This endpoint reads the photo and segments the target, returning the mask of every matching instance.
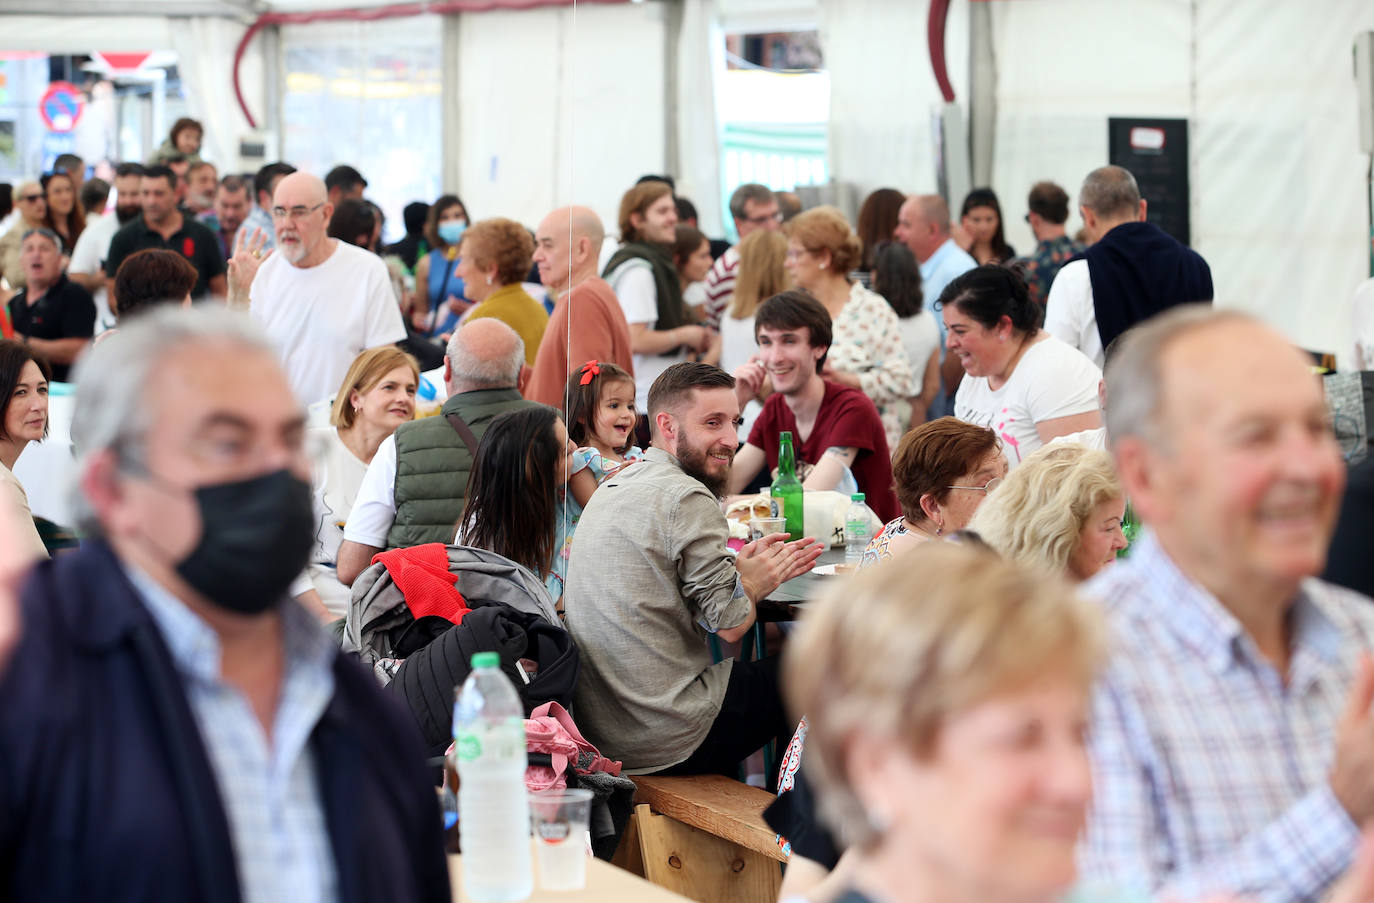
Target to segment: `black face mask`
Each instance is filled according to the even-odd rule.
[[[308,561],[313,542],[314,524],[311,486],[284,469],[252,479],[201,487],[194,490],[203,529],[197,547],[176,568],[178,574],[196,591],[221,608],[241,614],[259,614],[278,604]]]

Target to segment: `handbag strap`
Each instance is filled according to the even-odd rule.
[[[475,462],[478,449],[478,440],[468,424],[457,412],[452,412],[445,415],[448,422],[464,442]]]

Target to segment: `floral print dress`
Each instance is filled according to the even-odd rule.
[[[558,488],[559,512],[559,522],[556,527],[555,555],[552,568],[544,583],[555,603],[562,595],[573,535],[583,509],[568,491],[566,485]],[[572,468],[569,478],[585,469],[590,468],[598,486],[625,465],[643,458],[644,452],[637,446],[633,446],[624,453],[624,464],[606,458],[594,447],[582,447],[575,450]]]
[[[890,456],[909,425],[910,407],[908,399],[919,392],[905,350],[899,321],[888,301],[856,282],[851,289],[849,300],[833,322],[832,344],[827,359],[834,369],[852,373],[859,377],[862,391],[873,401],[883,422]]]

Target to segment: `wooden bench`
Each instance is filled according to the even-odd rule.
[[[614,862],[658,885],[702,903],[737,901],[744,903],[771,903],[777,899],[781,881],[780,864],[787,858],[776,842],[776,833],[763,821],[762,812],[775,799],[772,794],[721,775],[680,777],[636,777],[635,811],[615,857]]]

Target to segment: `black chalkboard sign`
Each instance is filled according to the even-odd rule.
[[[1109,118],[1109,163],[1128,169],[1136,179],[1142,196],[1147,202],[1147,219],[1186,245],[1190,245],[1188,123],[1186,119]]]

